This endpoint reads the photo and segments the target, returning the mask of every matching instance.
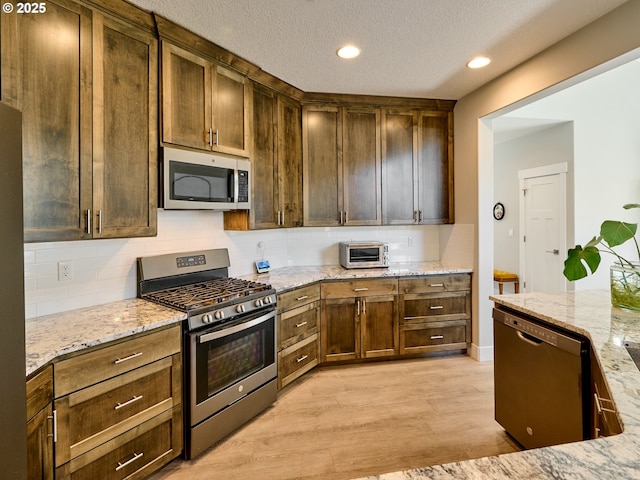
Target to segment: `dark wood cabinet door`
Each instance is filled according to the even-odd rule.
[[[277,102],[277,124],[278,134],[277,145],[278,167],[279,201],[280,225],[288,228],[295,227],[301,227],[303,223],[302,148],[302,132],[301,105],[296,101],[279,95]]]
[[[94,120],[93,143],[94,177],[94,211],[96,215],[93,236],[97,238],[146,236],[155,235],[157,230],[157,172],[158,150],[157,127],[158,104],[157,95],[157,41],[152,37],[130,26],[125,25],[96,14],[94,18],[93,57]]]
[[[253,93],[253,146],[252,159],[252,191],[251,228],[255,229],[276,228],[278,224],[278,175],[275,146],[276,98],[274,92],[255,85]],[[242,214],[234,212],[234,215]]]
[[[53,415],[52,403],[48,405],[27,422],[27,478],[30,480],[52,480],[54,476],[53,461],[53,434],[52,436],[53,425],[52,421]]]
[[[453,223],[453,129],[451,112],[421,112],[418,124],[418,143],[419,147],[418,158],[419,184],[419,222],[425,224],[434,224]]]
[[[355,298],[341,298],[339,299],[326,299],[321,301],[321,339],[322,345],[321,350],[322,362],[338,361],[359,358],[360,346],[359,327],[358,322],[359,318]]]
[[[211,150],[212,139],[211,110],[211,63],[202,58],[164,41],[162,45],[162,128],[163,142],[206,150]]]
[[[399,352],[397,302],[395,296],[373,296],[360,298],[361,323],[360,321],[361,331],[360,331],[362,350],[362,357],[366,358],[397,355]]]
[[[403,225],[415,223],[418,218],[417,206],[418,202],[417,153],[417,113],[409,111],[382,111],[381,139],[382,185],[382,212],[383,224],[388,225],[398,224]]]
[[[344,109],[343,171],[344,225],[381,225],[381,175],[379,134],[380,130],[380,113],[378,109],[366,110]]]
[[[304,200],[303,206],[305,226],[329,226],[340,225],[340,213],[342,209],[342,117],[337,107],[314,107],[304,106],[303,111],[303,166]]]
[[[25,241],[50,241],[89,238],[86,228],[86,212],[91,209],[91,56],[91,12],[77,4],[64,1],[47,2],[47,13],[40,15],[1,15],[2,47],[2,98],[23,112],[23,157]]]
[[[239,155],[247,155],[247,145],[249,138],[248,120],[245,116],[245,111],[249,110],[246,105],[249,99],[248,90],[249,86],[244,76],[219,66],[213,64],[211,73],[212,83],[212,146],[213,150]]]

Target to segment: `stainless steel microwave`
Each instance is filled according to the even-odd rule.
[[[345,268],[349,269],[356,268],[366,268],[389,267],[389,251],[388,244],[381,242],[373,241],[371,242],[339,242],[339,249],[340,264]]]
[[[166,209],[194,209],[223,210],[250,209],[251,205],[250,185],[251,165],[248,160],[204,152],[197,152],[171,148],[164,148],[162,164],[162,182],[161,206]]]

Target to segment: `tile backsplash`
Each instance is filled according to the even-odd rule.
[[[273,268],[284,266],[323,265],[339,264],[337,243],[346,240],[378,240],[390,243],[390,262],[437,260],[440,258],[440,226],[344,227],[324,227],[266,230],[246,232],[224,231],[222,213],[209,211],[160,211],[158,213],[158,233],[156,237],[25,244],[25,301],[27,318],[135,297],[136,293],[136,257],[213,248],[228,248],[231,260],[230,275],[235,276],[253,273],[255,260],[269,259]],[[71,272],[70,279],[58,280],[59,262],[70,262]]]

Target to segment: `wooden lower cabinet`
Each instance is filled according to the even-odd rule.
[[[107,479],[144,478],[179,455],[182,450],[182,362],[180,325],[156,332],[133,337],[125,341],[90,351],[54,364],[55,380],[54,384],[57,437],[55,448],[55,464],[56,478],[84,479],[95,478]]]
[[[470,280],[470,274],[453,274],[399,279],[400,302],[399,341],[401,355],[426,352],[467,349],[471,341]]]
[[[30,480],[52,480],[54,475],[53,450],[53,385],[52,367],[50,365],[42,371],[29,378],[27,382],[27,477]]]
[[[317,283],[284,293],[278,294],[278,388],[282,388],[318,365],[320,348],[319,341],[320,307],[320,287]]]
[[[591,397],[592,427],[591,438],[598,438],[604,436],[609,436],[618,434],[623,432],[622,423],[612,396],[595,353],[591,351],[590,359],[591,381]]]
[[[329,282],[323,282],[321,288],[322,362],[341,361],[395,355],[399,353],[398,342],[397,278],[389,279],[363,279]]]

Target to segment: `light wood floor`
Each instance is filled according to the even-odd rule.
[[[304,479],[342,480],[516,451],[518,447],[494,420],[493,403],[493,362],[477,362],[465,355],[355,365],[318,368],[280,392],[277,402],[261,415],[193,461],[175,460],[152,478],[156,480],[252,479],[269,480]]]

